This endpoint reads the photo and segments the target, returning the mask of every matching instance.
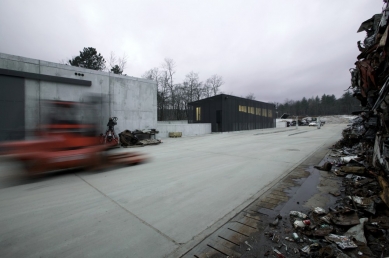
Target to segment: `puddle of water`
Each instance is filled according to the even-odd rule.
[[[309,209],[303,206],[308,200],[311,197],[318,192],[317,185],[319,185],[320,179],[320,172],[312,167],[307,170],[310,174],[307,178],[297,179],[298,184],[302,182],[301,186],[298,185],[289,189],[285,190],[285,191],[291,198],[285,203],[280,211],[280,216],[289,216],[289,212],[292,210],[296,210],[298,211],[305,212]]]

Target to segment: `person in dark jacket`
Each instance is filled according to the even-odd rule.
[[[108,124],[107,122],[108,129],[113,131],[114,130],[114,126],[118,124],[112,119],[114,118],[110,117],[109,120]]]

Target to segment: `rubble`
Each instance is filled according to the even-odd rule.
[[[350,237],[337,235],[333,234],[331,234],[327,236],[326,235],[325,239],[332,242],[336,243],[341,249],[353,248],[357,248],[358,246],[352,241]]]
[[[317,207],[313,209],[313,212],[317,214],[325,214],[326,213],[325,209],[321,208],[322,207]]]
[[[126,130],[120,133],[119,134],[120,143],[122,147],[137,146],[154,145],[159,144],[163,141],[156,139],[150,139],[151,135],[155,135],[159,132],[154,129],[149,129],[151,130],[143,130],[145,131],[136,130],[131,132],[130,130]]]
[[[288,226],[279,222],[271,228],[276,232],[267,234],[273,241],[274,247],[281,251],[282,243],[280,239],[288,240],[288,248],[287,257],[389,257],[389,208],[386,203],[389,186],[387,182],[387,173],[382,166],[378,167],[372,163],[374,146],[371,140],[366,141],[363,137],[346,146],[342,144],[342,140],[335,145],[327,159],[332,165],[330,170],[322,173],[332,174],[341,180],[341,187],[332,193],[336,200],[334,204],[325,209],[321,207],[312,207],[309,212],[295,210],[289,211],[290,224],[295,232],[284,229],[285,235],[276,230]],[[348,159],[340,159],[343,157],[353,157]],[[355,120],[359,123],[363,120]],[[339,171],[341,167],[343,172]]]
[[[285,257],[280,251],[283,246],[282,239],[288,240],[288,247],[284,248],[288,257],[389,257],[389,105],[389,44],[388,40],[389,28],[388,24],[389,12],[388,0],[386,0],[381,14],[376,14],[362,23],[357,32],[366,31],[366,37],[363,42],[358,42],[357,46],[361,52],[357,57],[355,68],[350,69],[351,77],[351,89],[354,95],[361,103],[362,109],[355,112],[347,119],[350,123],[342,133],[342,138],[332,148],[325,163],[321,166],[314,166],[317,170],[327,171],[329,176],[338,178],[342,185],[335,191],[330,191],[331,198],[335,200],[328,208],[312,207],[310,211],[302,210],[292,210],[289,214],[289,224],[277,218],[272,224],[271,231],[264,234],[272,241],[274,257]]]
[[[361,218],[360,220],[360,224],[357,225],[349,229],[345,234],[345,236],[352,237],[353,237],[357,240],[366,244],[367,243],[366,239],[364,235],[364,223],[368,221],[368,218]]]

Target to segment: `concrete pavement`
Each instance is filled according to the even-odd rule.
[[[217,134],[198,137],[176,138],[165,139],[162,145],[133,149],[123,149],[119,151],[139,151],[148,154],[152,159],[149,163],[98,173],[90,173],[84,172],[47,178],[41,181],[0,189],[0,256],[33,257],[107,256],[112,257],[178,257],[218,228],[274,184],[278,179],[300,164],[303,160],[329,141],[335,141],[341,137],[341,131],[346,125],[326,125],[319,130],[315,127],[304,127],[284,129],[257,130]],[[8,172],[0,168],[0,177]]]

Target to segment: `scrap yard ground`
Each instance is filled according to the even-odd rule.
[[[150,156],[150,161],[140,165],[99,172],[73,172],[44,177],[34,181],[21,181],[12,177],[4,164],[0,165],[0,257],[81,257],[86,256],[109,257],[179,257],[187,253],[204,239],[223,226],[232,218],[286,176],[310,156],[330,146],[341,138],[341,133],[347,124],[327,124],[319,130],[315,127],[284,128],[213,134],[205,136],[167,139],[160,145],[135,149]],[[122,149],[118,151],[132,151],[132,149]]]

